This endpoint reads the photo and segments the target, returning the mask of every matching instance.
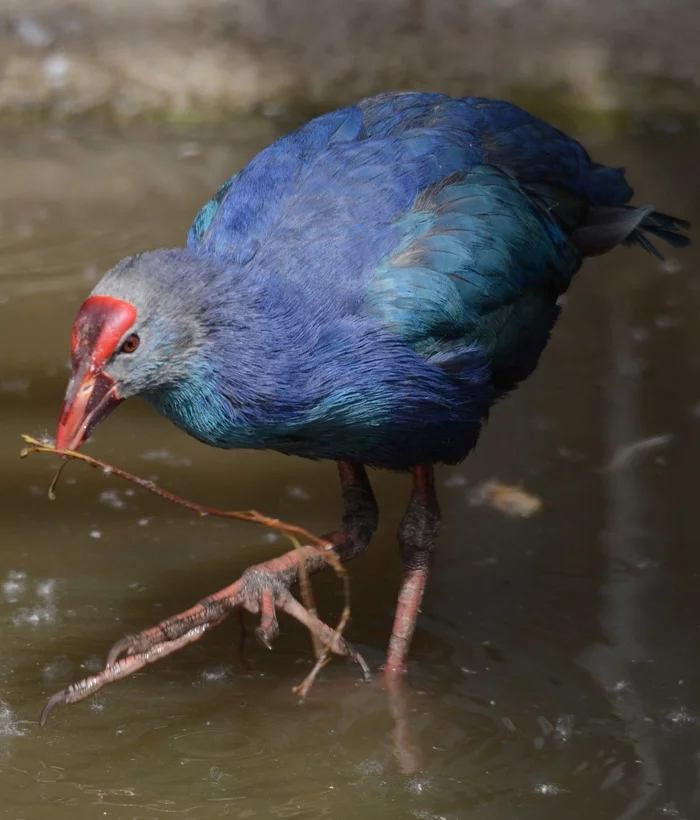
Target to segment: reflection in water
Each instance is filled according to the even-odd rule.
[[[404,676],[393,673],[387,670],[383,675],[383,680],[388,698],[388,708],[394,723],[392,735],[394,747],[394,752],[399,770],[406,775],[412,775],[417,773],[421,766],[422,756],[416,744],[410,721],[409,702],[409,687]]]
[[[192,214],[220,183],[270,138],[269,125],[238,123],[213,131],[131,129],[123,135],[73,132],[22,134],[22,154],[11,136],[0,137],[0,325],[5,343],[0,350],[0,522],[0,804],[8,817],[218,818],[385,818],[519,820],[697,817],[700,729],[697,577],[700,573],[694,521],[687,514],[696,478],[700,351],[698,247],[682,255],[684,269],[659,268],[651,257],[624,250],[583,270],[537,374],[496,410],[476,453],[461,467],[439,473],[445,529],[415,639],[409,679],[394,686],[377,673],[373,684],[358,683],[353,668],[330,663],[303,705],[290,692],[314,661],[306,633],[286,621],[272,652],[246,646],[247,669],[237,662],[238,624],[223,625],[203,641],[59,715],[45,732],[35,723],[46,696],[102,666],[96,651],[189,605],[284,548],[248,527],[195,517],[77,464],[70,467],[56,503],[45,499],[54,464],[39,459],[17,462],[21,434],[53,427],[65,387],[69,327],[81,298],[100,273],[128,252],[182,243]],[[215,452],[184,436],[137,402],[120,409],[95,439],[91,452],[183,495],[220,508],[257,508],[317,532],[332,530],[340,513],[333,467],[272,454]],[[376,670],[387,642],[399,573],[395,531],[405,503],[406,477],[372,473],[385,527],[362,560],[350,565],[354,615],[347,635]],[[596,146],[602,160],[627,163],[644,200],[691,218],[699,212],[695,139],[645,135]],[[531,518],[513,518],[471,502],[476,489],[491,481],[524,486],[544,503]],[[313,582],[319,613],[334,623],[343,604],[336,580],[329,574]],[[633,454],[620,448],[662,434],[667,438]],[[194,139],[202,150],[184,159],[181,145]],[[647,370],[630,369],[643,354]]]
[[[637,664],[650,661],[643,634],[648,604],[646,593],[650,583],[650,572],[644,569],[645,558],[643,543],[648,536],[649,526],[647,511],[650,505],[642,480],[628,460],[611,459],[605,475],[607,519],[601,539],[605,565],[605,575],[600,589],[601,599],[599,616],[604,643],[598,643],[582,655],[582,661],[610,697],[611,707],[624,723],[626,736],[634,746],[640,765],[635,789],[629,804],[619,815],[619,820],[628,820],[647,811],[660,786],[661,774],[653,739],[649,733],[648,706],[636,692]],[[634,354],[633,330],[624,293],[615,288],[610,303],[610,361],[606,389],[608,404],[605,427],[608,450],[613,453],[623,446],[639,440],[642,434],[639,421],[639,361]],[[620,769],[619,776],[623,777],[626,772]]]

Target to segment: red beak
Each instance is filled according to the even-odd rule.
[[[84,443],[99,424],[123,400],[118,396],[115,381],[103,372],[105,364],[113,353],[120,339],[133,323],[136,316],[135,308],[129,303],[109,296],[91,296],[83,304],[74,323],[72,342],[72,373],[67,389],[57,430],[56,448],[76,450]]]
[[[56,448],[61,449],[77,450],[89,437],[94,430],[122,400],[117,394],[115,382],[109,377],[95,368],[88,360],[87,366],[81,364],[74,368],[66,393],[58,425],[56,440]]]

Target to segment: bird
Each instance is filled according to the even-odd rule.
[[[71,339],[72,370],[57,429],[56,447],[76,451],[119,403],[138,395],[183,431],[213,448],[272,450],[309,459],[336,461],[344,507],[340,528],[324,536],[342,562],[364,553],[377,527],[378,509],[366,470],[370,467],[411,474],[411,490],[398,533],[402,576],[384,668],[390,675],[404,673],[420,605],[436,551],[440,522],[434,467],[460,463],[474,448],[492,407],[533,372],[560,313],[562,298],[584,260],[622,246],[636,246],[662,259],[654,239],[678,248],[687,246],[689,222],[630,202],[633,194],[622,169],[595,163],[579,142],[509,101],[413,92],[386,92],[316,118],[271,144],[228,180],[198,212],[182,247],[143,252],[123,259],[104,275],[77,312]],[[238,581],[155,627],[120,640],[110,652],[101,681],[115,679],[195,639],[237,607],[260,615],[259,639],[268,646],[278,633],[277,611],[296,617],[337,653],[355,657],[353,648],[302,606],[291,591],[304,560],[312,573],[326,564],[316,549],[308,546],[249,568]],[[60,692],[53,703],[80,700],[97,685],[91,681]]]

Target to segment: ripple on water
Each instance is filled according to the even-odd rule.
[[[21,736],[25,733],[18,728],[15,714],[6,701],[0,698],[0,737],[14,737]]]
[[[189,762],[215,761],[219,763],[223,758],[232,765],[241,761],[260,756],[264,753],[262,746],[258,744],[250,737],[242,733],[233,730],[229,724],[222,726],[208,721],[203,727],[197,729],[185,731],[171,736],[169,744],[171,748]]]

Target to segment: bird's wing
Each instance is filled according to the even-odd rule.
[[[386,136],[332,144],[300,166],[296,156],[281,157],[280,162],[298,163],[285,197],[262,197],[267,181],[248,166],[224,195],[214,220],[197,245],[201,252],[225,254],[240,262],[251,261],[248,274],[265,280],[269,301],[323,314],[330,324],[335,317],[358,314],[384,325],[443,370],[468,377],[476,347],[487,356],[496,386],[507,389],[530,372],[547,340],[558,311],[556,302],[580,264],[580,255],[567,238],[562,222],[580,206],[579,196],[557,199],[558,218],[552,216],[553,204],[522,186],[509,170],[478,163],[480,152],[453,132],[425,127]],[[239,229],[251,212],[244,204],[262,196],[259,217],[243,230]],[[281,186],[283,181],[274,177],[272,185]]]
[[[619,206],[628,202],[634,192],[626,182],[623,168],[609,167],[593,162],[581,144],[558,129],[509,102],[481,97],[454,98],[444,95],[407,92],[382,94],[362,100],[358,105],[363,115],[364,134],[375,137],[384,137],[419,128],[439,129],[478,150],[481,162],[507,169],[523,184],[535,183],[552,185],[584,199],[591,205]]]
[[[580,144],[552,126],[509,103],[476,97],[456,99],[442,95],[418,93],[381,94],[315,119],[282,138],[260,153],[238,174],[227,181],[197,215],[188,235],[188,246],[202,252],[229,255],[243,262],[251,258],[285,211],[299,184],[320,170],[332,176],[331,190],[342,194],[342,171],[358,172],[357,164],[364,158],[360,143],[405,145],[424,164],[423,175],[416,178],[414,196],[425,186],[456,170],[464,170],[477,163],[494,165],[509,171],[524,185],[534,184],[556,201],[570,196],[583,205],[622,206],[632,195],[621,168],[608,168],[593,162]],[[386,167],[385,173],[401,173],[401,168]],[[347,161],[341,155],[345,152],[357,152]]]
[[[409,343],[413,348],[439,366],[458,375],[461,360],[477,347],[484,353],[490,363],[496,385],[506,390],[533,370],[557,316],[557,299],[567,288],[582,259],[550,212],[506,171],[482,164],[465,172],[454,174],[427,188],[397,224],[399,243],[379,264],[367,285],[363,310]]]

